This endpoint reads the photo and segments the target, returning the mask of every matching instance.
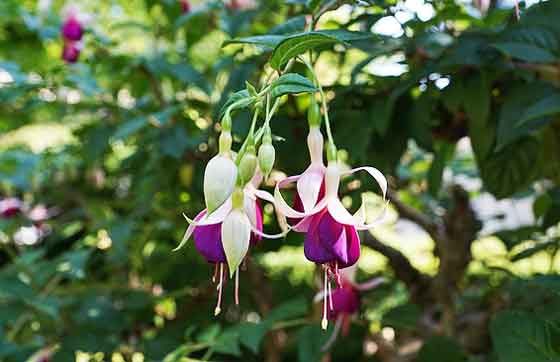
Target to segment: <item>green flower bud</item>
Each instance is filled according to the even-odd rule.
[[[265,177],[268,177],[274,165],[275,159],[275,150],[272,144],[268,143],[263,143],[259,148],[258,153],[258,157],[259,167]]]
[[[337,149],[333,142],[328,142],[326,151],[327,155],[327,160],[330,161],[336,161],[337,159]]]
[[[254,145],[247,148],[247,152],[243,155],[239,164],[239,179],[242,185],[244,185],[249,182],[252,178],[254,176],[258,160],[255,154]]]
[[[232,141],[232,137],[230,132],[228,131],[222,131],[219,138],[219,152],[221,153],[225,153],[230,151],[231,149]]]
[[[320,126],[322,118],[319,105],[318,105],[316,100],[314,99],[316,98],[312,96],[310,105],[308,109],[308,121],[309,127],[316,127]]]

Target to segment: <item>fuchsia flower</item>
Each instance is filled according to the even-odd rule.
[[[81,41],[83,34],[83,28],[77,17],[75,13],[71,13],[69,17],[65,21],[62,26],[61,33],[65,40],[72,41]]]
[[[81,42],[77,42],[70,41],[66,42],[65,42],[62,53],[62,58],[65,62],[70,63],[76,63],[79,57],[81,51],[82,45],[81,47]]]
[[[80,12],[78,7],[74,5],[68,5],[63,11],[64,21],[61,28],[61,33],[64,43],[62,54],[62,59],[68,63],[76,63],[83,47],[82,39],[84,32],[84,27],[89,20],[89,16]]]
[[[327,314],[328,320],[335,320],[335,327],[331,336],[322,349],[327,350],[335,341],[341,329],[343,337],[348,335],[352,317],[358,313],[361,305],[361,292],[370,290],[385,282],[384,278],[378,277],[372,279],[364,283],[356,283],[355,278],[356,264],[352,267],[341,270],[340,280],[338,288],[333,290],[322,291],[316,295],[315,300],[317,301],[322,299],[324,301],[323,308],[327,305],[327,299],[329,307]]]
[[[225,267],[229,269],[230,278],[235,272],[235,303],[239,305],[239,279],[238,268],[248,252],[249,246],[256,245],[263,237],[277,237],[263,233],[263,219],[262,212],[258,199],[263,199],[273,203],[273,196],[256,188],[262,180],[262,176],[257,173],[253,179],[241,191],[237,190],[219,207],[209,215],[206,208],[202,211],[192,220],[185,216],[190,225],[185,233],[181,242],[175,250],[179,249],[193,236],[196,249],[208,262],[215,265],[213,281],[219,280],[218,285],[218,298],[215,315],[221,313],[221,304],[223,285],[225,281]],[[236,197],[242,197],[242,208],[234,207]]]
[[[9,218],[14,216],[20,212],[22,211],[23,204],[21,200],[20,199],[11,197],[12,198],[7,198],[0,200],[0,217],[5,218]]]
[[[189,1],[190,0],[180,0],[181,9],[183,14],[186,14],[190,12],[191,10],[191,5]]]
[[[311,127],[308,142],[311,158],[311,164],[303,174],[296,176],[289,177],[277,184],[275,191],[275,201],[278,209],[285,217],[300,220],[292,229],[299,232],[306,232],[304,244],[304,251],[307,259],[323,266],[324,270],[324,290],[330,289],[330,278],[335,279],[340,287],[340,278],[339,269],[355,265],[360,255],[360,240],[357,231],[369,229],[378,224],[383,215],[379,215],[373,223],[366,224],[363,204],[355,215],[350,214],[342,204],[338,196],[338,190],[341,176],[349,175],[362,170],[368,172],[380,186],[384,199],[387,191],[387,181],[380,171],[372,167],[362,167],[343,172],[334,160],[325,168],[322,161],[322,136],[318,128]],[[293,182],[297,182],[297,193],[302,202],[304,211],[295,210],[288,205],[280,193],[280,189]],[[327,307],[325,302],[322,324],[323,328],[327,328]],[[324,198],[319,197],[323,182],[325,186],[325,194]]]
[[[231,10],[249,10],[253,9],[257,7],[257,2],[254,0],[229,0],[226,4],[227,7]]]

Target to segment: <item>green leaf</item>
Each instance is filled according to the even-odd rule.
[[[526,138],[508,146],[501,151],[492,155],[488,158],[480,161],[479,166],[480,172],[486,188],[495,196],[499,198],[508,197],[519,191],[523,190],[530,185],[538,174],[539,166],[537,161],[540,148],[539,142],[532,138]]]
[[[247,89],[242,90],[232,94],[224,104],[221,108],[219,114],[219,119],[221,119],[225,113],[228,108],[235,103],[241,101],[236,108],[237,109],[251,106],[255,102],[255,98],[251,97]]]
[[[310,93],[318,91],[317,90],[312,81],[305,77],[295,73],[289,73],[281,76],[272,83],[271,89],[270,93],[273,98],[288,94]]]
[[[505,311],[500,313],[492,320],[490,329],[493,342],[498,355],[501,361],[508,362],[551,362],[560,360],[560,355],[554,348],[551,338],[552,333],[556,332],[551,324],[535,316],[525,312],[517,311]]]
[[[455,144],[451,143],[443,142],[436,142],[434,146],[435,152],[434,158],[428,173],[428,190],[431,195],[436,196],[438,193],[441,187],[444,170],[447,163],[453,158],[455,151]]]
[[[557,58],[556,56],[547,50],[528,44],[506,42],[494,44],[493,46],[509,56],[523,60],[529,62],[540,62],[538,63],[554,62]]]
[[[265,336],[272,324],[266,323],[255,323],[245,322],[238,325],[239,335],[239,339],[241,343],[246,347],[250,349],[253,353],[258,354],[262,340]]]
[[[556,115],[560,113],[560,94],[556,93],[557,94],[552,94],[545,98],[532,105],[526,110],[524,114],[514,127],[520,127],[525,125],[525,123],[533,120],[538,119],[543,117]]]
[[[495,236],[504,242],[508,250],[521,243],[528,240],[532,239],[535,233],[540,231],[540,228],[533,226],[525,226],[514,229],[510,229],[498,231],[493,235]]]
[[[353,32],[345,30],[325,30],[319,31],[301,33],[290,36],[281,41],[274,49],[270,62],[271,66],[275,69],[279,69],[291,59],[310,50],[323,46],[339,43],[346,43],[351,41],[368,39],[373,37],[374,34],[362,32]]]
[[[530,257],[534,255],[539,252],[547,250],[554,250],[560,244],[560,240],[550,240],[552,241],[543,242],[539,243],[534,246],[524,250],[516,254],[511,257],[511,261],[514,262]]]
[[[241,356],[241,351],[239,343],[239,331],[235,328],[231,328],[226,330],[213,342],[212,349],[216,352],[224,354],[231,355],[238,357]]]
[[[400,305],[391,309],[383,315],[383,325],[390,326],[394,328],[412,330],[416,329],[418,320],[421,312],[418,306],[414,304],[408,303],[409,304]]]
[[[419,352],[416,362],[467,362],[467,356],[457,341],[451,338],[443,336],[434,336],[426,341]]]
[[[224,41],[222,45],[223,47],[234,44],[248,44],[261,46],[270,49],[272,49],[278,45],[282,41],[287,38],[286,36],[280,35],[262,35],[260,36],[253,36],[240,38],[236,38]]]
[[[546,113],[545,107],[550,110],[550,105],[544,107],[538,106],[541,101],[557,93],[556,89],[550,85],[540,81],[529,83],[520,83],[514,84],[509,88],[505,94],[505,101],[500,110],[499,114],[496,150],[501,150],[507,145],[519,139],[533,134],[552,121],[549,117],[544,117],[534,118],[537,114],[543,111]],[[529,116],[532,122],[522,122],[529,110],[531,110]]]
[[[462,95],[463,99],[464,109],[469,119],[469,135],[475,155],[479,159],[485,158],[492,150],[495,141],[496,133],[496,125],[490,120],[491,92],[491,82],[489,78],[486,74],[480,74],[476,76],[471,76],[466,79]]]
[[[323,354],[321,349],[327,341],[329,336],[332,331],[325,331],[321,329],[319,325],[309,325],[301,328],[298,334],[298,362],[319,362]]]

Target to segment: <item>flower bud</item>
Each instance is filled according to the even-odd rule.
[[[239,177],[242,184],[244,185],[251,180],[255,173],[256,168],[257,164],[257,158],[255,154],[254,147],[250,146],[247,151],[243,156],[239,164]]]
[[[265,177],[268,177],[274,165],[275,159],[275,150],[272,144],[263,144],[259,147],[258,156],[259,167]]]
[[[308,109],[308,121],[309,127],[319,127],[322,119],[319,105],[318,105],[316,100],[315,99],[313,95],[311,98],[311,103]]]
[[[219,154],[210,160],[206,167],[204,177],[204,195],[208,214],[210,214],[223,204],[230,196],[234,189],[237,177],[237,168],[235,164],[230,158],[223,154]]]
[[[266,178],[269,175],[274,165],[275,159],[275,150],[272,144],[272,138],[270,126],[267,125],[265,129],[263,137],[261,146],[259,147],[258,156],[259,168],[263,173]]]
[[[308,136],[307,141],[310,157],[311,163],[319,164],[323,164],[323,154],[324,142],[322,134],[318,126],[313,126],[315,127],[310,127]]]
[[[228,131],[222,131],[219,138],[219,151],[221,154],[228,153],[231,149],[232,141],[232,137],[230,132]]]
[[[180,0],[181,10],[182,10],[182,14],[188,14],[191,10],[191,6],[189,0]]]
[[[335,145],[331,142],[329,141],[327,145],[327,151],[326,149],[327,156],[327,160],[330,161],[336,161],[337,159],[337,149]]]

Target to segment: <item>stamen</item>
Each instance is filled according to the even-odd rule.
[[[327,285],[329,305],[330,311],[333,311],[334,307],[333,306],[332,294],[331,285],[331,281],[329,278]]]
[[[238,305],[239,305],[239,268],[237,268],[235,274],[235,304]]]
[[[322,319],[321,326],[323,330],[326,330],[328,326],[327,311],[327,268],[325,268],[324,271],[324,283],[323,290],[324,294],[323,301],[323,315]]]
[[[212,283],[216,283],[216,280],[218,272],[218,263],[215,263],[214,266],[215,266],[214,268],[214,272],[212,278]]]
[[[342,285],[341,276],[339,270],[338,261],[335,261],[335,273],[337,284],[340,288]]]
[[[220,314],[221,310],[221,304],[223,285],[223,263],[220,263],[220,280],[218,286],[218,299],[214,314],[216,316]]]

